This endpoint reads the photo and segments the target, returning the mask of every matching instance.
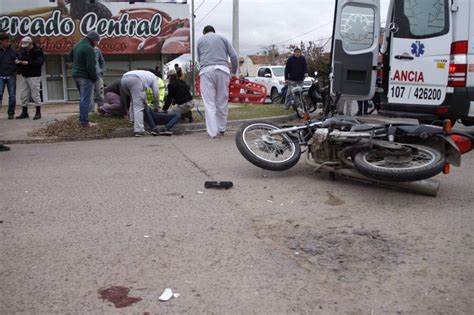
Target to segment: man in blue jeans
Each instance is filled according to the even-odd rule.
[[[85,38],[75,45],[69,55],[69,59],[73,61],[72,74],[80,95],[80,103],[79,107],[80,117],[80,122],[81,126],[86,128],[91,127],[96,124],[90,124],[88,116],[89,110],[91,103],[94,84],[97,79],[96,66],[96,56],[94,48],[100,41],[100,35],[95,31],[90,31]]]
[[[159,134],[159,135],[163,135],[170,136],[174,133],[170,130],[179,120],[181,118],[181,114],[178,112],[157,112],[158,109],[154,110],[149,107],[150,106],[145,106],[144,113],[145,120],[149,125],[151,129],[151,134],[155,136]],[[166,126],[158,129],[157,126],[158,124],[162,124]]]
[[[8,90],[9,97],[8,104],[9,102],[8,111],[8,119],[12,119],[14,118],[16,102],[16,69],[17,67],[15,62],[18,58],[18,54],[15,49],[11,47],[11,43],[10,38],[7,33],[0,33],[0,104],[2,103],[4,91],[6,86]]]

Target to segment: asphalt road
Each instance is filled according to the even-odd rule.
[[[428,197],[339,178],[333,182],[326,173],[315,173],[302,161],[289,171],[276,173],[260,170],[243,159],[235,147],[233,133],[217,140],[210,140],[202,133],[183,136],[132,138],[41,144],[12,144],[10,152],[0,153],[1,181],[0,202],[0,313],[46,314],[57,313],[83,314],[204,313],[306,313],[337,314],[436,313],[471,314],[474,307],[474,193],[474,153],[465,154],[461,168],[452,168],[452,174],[438,176],[441,186],[437,197]],[[130,288],[129,296],[142,299],[120,310],[99,296],[99,290],[115,286]],[[232,180],[235,186],[228,190],[204,189],[205,180]],[[166,287],[181,295],[167,302],[159,302],[158,298]]]

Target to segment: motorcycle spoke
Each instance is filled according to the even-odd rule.
[[[381,156],[380,154],[368,154],[366,157],[366,161],[371,164],[378,167],[382,168],[397,169],[401,168],[408,169],[414,169],[422,167],[432,162],[435,157],[427,152],[419,151],[413,155],[409,161],[399,161],[401,162],[388,161],[385,156]]]
[[[247,130],[244,140],[248,148],[255,154],[259,156],[263,159],[269,161],[285,161],[292,157],[293,153],[292,146],[294,145],[290,138],[286,139],[287,136],[283,135],[269,135],[268,132],[269,130],[261,129]]]

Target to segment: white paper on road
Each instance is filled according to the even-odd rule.
[[[166,301],[170,300],[173,296],[173,293],[171,289],[170,288],[166,288],[159,298],[160,301]]]

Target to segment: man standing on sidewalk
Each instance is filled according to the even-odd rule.
[[[41,99],[40,94],[41,74],[42,66],[44,62],[44,56],[40,47],[33,43],[32,39],[27,36],[22,39],[20,43],[22,50],[19,58],[16,62],[19,72],[23,77],[21,85],[21,91],[22,113],[15,119],[20,119],[29,118],[28,109],[28,105],[31,98],[34,102],[36,107],[36,112],[33,119],[36,120],[41,118]]]
[[[288,109],[290,105],[291,95],[291,91],[294,87],[298,86],[302,86],[304,80],[308,75],[306,58],[302,56],[300,48],[296,47],[293,55],[289,57],[286,63],[284,75],[285,77],[285,82],[288,86],[286,98],[285,103],[285,107]]]
[[[97,112],[104,104],[104,84],[103,77],[105,73],[106,69],[106,65],[105,60],[101,51],[99,47],[95,46],[94,51],[95,51],[97,79],[94,84],[94,93],[92,93],[93,97],[91,104],[90,112],[94,111],[94,104],[97,100]]]
[[[15,61],[18,57],[16,50],[11,47],[11,43],[9,35],[5,33],[0,33],[0,105],[3,100],[3,96],[6,84],[9,96],[8,104],[8,119],[12,119],[14,118],[16,102],[16,66]]]
[[[75,81],[78,91],[79,89],[80,99],[79,109],[80,115],[80,125],[85,128],[93,126],[89,121],[88,115],[94,87],[94,83],[97,79],[96,66],[95,67],[96,60],[94,48],[100,41],[100,35],[95,31],[90,31],[85,38],[75,45],[68,57],[73,61],[72,71],[72,75]]]
[[[237,55],[233,47],[227,39],[215,33],[215,28],[209,25],[203,28],[203,35],[197,42],[197,56],[200,66],[200,91],[205,107],[205,117],[208,136],[214,139],[219,132],[222,136],[226,129],[227,121],[228,107],[229,85],[231,74],[235,75],[237,71],[238,65]],[[229,57],[230,58],[232,67],[229,71]]]

